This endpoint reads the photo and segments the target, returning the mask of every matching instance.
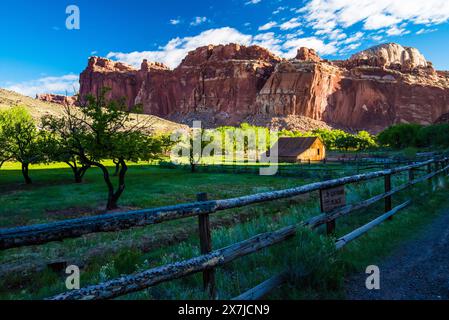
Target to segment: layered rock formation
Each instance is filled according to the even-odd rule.
[[[68,96],[52,94],[38,94],[37,96],[36,94],[36,99],[45,102],[46,102],[65,105],[71,106],[75,105],[77,101],[77,97],[73,96]]]
[[[329,61],[321,59],[313,49],[299,48],[296,58],[289,60],[282,59],[257,46],[246,47],[232,44],[228,45],[202,47],[190,52],[178,67],[172,70],[161,64],[143,61],[140,71],[122,63],[96,57],[90,58],[88,68],[80,76],[80,95],[95,94],[103,87],[110,87],[109,99],[125,97],[129,106],[139,103],[143,105],[145,112],[181,122],[186,122],[196,119],[205,121],[209,125],[235,124],[257,118],[306,117],[340,127],[356,130],[365,129],[375,132],[396,123],[416,122],[423,124],[434,123],[441,115],[449,112],[449,73],[434,70],[432,66],[417,49],[403,47],[396,44],[386,44],[363,51],[344,61]]]
[[[102,87],[108,87],[112,89],[109,94],[109,98],[115,98],[126,97],[128,105],[142,104],[146,113],[181,120],[190,114],[204,112],[212,115],[214,122],[221,123],[239,122],[248,115],[257,113],[255,102],[258,93],[274,70],[274,66],[282,60],[259,46],[246,47],[234,44],[223,46],[208,46],[199,48],[188,55],[176,69],[170,70],[161,64],[150,64],[144,60],[140,70],[119,63],[96,57],[90,58],[88,68],[80,75],[81,95],[94,94]]]
[[[352,56],[350,60],[352,62],[358,62],[363,65],[368,61],[370,65],[380,66],[381,67],[393,68],[396,66],[404,66],[410,69],[422,67],[427,68],[428,63],[424,56],[415,48],[405,47],[395,43],[388,43],[386,44],[382,44],[360,52]]]
[[[112,99],[116,99],[125,98],[126,102],[129,106],[133,106],[137,95],[142,85],[144,76],[153,70],[169,70],[163,64],[157,63],[149,63],[145,60],[142,64],[142,70],[140,72],[132,67],[120,62],[115,62],[108,59],[97,57],[90,57],[88,67],[80,74],[80,96],[84,97],[90,94],[97,95],[104,88],[112,89],[107,93],[107,98]]]
[[[431,124],[443,114],[449,111],[449,78],[445,72],[436,72],[433,68],[416,49],[402,47],[396,44],[386,44],[362,52],[345,61],[326,61],[310,58],[300,49],[295,59],[279,63],[274,72],[258,96],[257,103],[261,112],[272,115],[301,115],[353,130],[363,129],[377,132],[395,123],[410,123]]]
[[[449,113],[448,113],[441,115],[435,122],[434,124],[449,124]]]

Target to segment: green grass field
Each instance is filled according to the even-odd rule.
[[[113,233],[89,235],[82,238],[35,247],[7,250],[0,253],[0,299],[31,299],[44,298],[64,291],[64,275],[48,266],[61,262],[80,265],[82,269],[82,287],[131,273],[198,255],[197,219],[191,218],[152,226]],[[350,246],[342,253],[329,260],[332,241],[323,235],[322,230],[316,233],[305,231],[290,241],[237,261],[219,269],[217,273],[217,285],[220,298],[229,299],[254,286],[288,267],[296,272],[306,269],[313,273],[305,279],[298,278],[272,294],[271,299],[299,299],[342,298],[342,275],[372,264],[372,260],[384,256],[437,214],[445,203],[447,189],[433,191],[426,204],[416,200],[413,206],[401,212],[394,220],[383,225]],[[71,171],[63,165],[33,167],[31,173],[34,185],[24,186],[17,164],[8,163],[0,171],[0,227],[4,228],[59,220],[102,213],[105,205],[106,190],[100,172],[95,169],[88,171],[84,184],[74,185]],[[194,201],[197,193],[206,191],[211,199],[221,199],[296,186],[319,180],[318,176],[298,177],[266,177],[250,174],[191,173],[180,169],[161,169],[157,165],[131,165],[127,178],[127,188],[120,202],[123,210],[154,207]],[[319,214],[318,195],[305,196],[222,212],[212,216],[214,249],[220,248],[263,232],[277,229]],[[201,274],[165,284],[122,298],[130,299],[207,299],[201,288]],[[371,220],[382,212],[382,203],[369,209],[339,220],[337,224],[338,235],[342,235]],[[355,202],[382,192],[384,182],[380,180],[348,187],[348,202]],[[428,184],[424,184],[395,197],[395,205],[409,198],[420,199],[423,192],[429,192]],[[396,185],[407,178],[404,174],[395,179]]]

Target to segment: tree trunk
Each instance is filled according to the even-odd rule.
[[[79,175],[81,179],[81,181],[82,181],[85,175],[85,174],[90,167],[91,166],[86,166],[84,164],[80,170]]]
[[[27,185],[32,184],[32,181],[30,177],[29,176],[29,164],[27,163],[22,163],[22,172],[25,182]]]
[[[81,169],[80,167],[79,169],[76,163],[72,165],[70,162],[67,162],[67,163],[71,168],[73,172],[74,176],[75,182],[76,183],[78,184],[83,182],[83,178],[86,172],[89,168],[91,166],[82,165]]]
[[[93,166],[97,167],[102,170],[104,180],[107,186],[108,192],[108,199],[107,203],[106,210],[114,210],[118,208],[118,201],[120,197],[125,189],[125,179],[126,173],[128,168],[125,161],[122,159],[118,160],[121,168],[119,172],[119,183],[117,191],[114,190],[114,186],[111,180],[110,175],[108,168],[99,162],[91,161],[84,157],[84,161],[88,164],[88,167]]]
[[[75,183],[78,184],[82,183],[83,182],[79,172],[77,171],[74,172],[75,179]]]
[[[115,172],[113,176],[116,177],[119,175],[120,169],[120,162],[118,161],[114,161],[116,160],[113,161],[116,167],[115,168]]]
[[[118,208],[118,201],[125,189],[125,178],[128,168],[124,160],[120,160],[118,164],[119,166],[119,170],[118,174],[119,178],[119,184],[117,189],[118,190],[114,192],[109,194],[107,208],[109,210],[113,210]]]

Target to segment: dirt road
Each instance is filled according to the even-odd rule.
[[[446,208],[431,224],[424,227],[412,240],[408,241],[399,248],[389,257],[383,261],[377,261],[380,271],[380,279],[381,289],[371,291],[366,289],[365,283],[368,276],[364,272],[348,278],[346,284],[346,298],[352,300],[449,300],[449,208]],[[372,265],[376,265],[376,261],[373,261]]]

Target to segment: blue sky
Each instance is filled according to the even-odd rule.
[[[164,63],[174,68],[187,52],[201,45],[237,42],[245,45],[259,44],[284,57],[292,57],[299,46],[313,47],[324,57],[332,59],[347,58],[353,53],[383,42],[396,42],[406,46],[416,47],[439,69],[449,70],[449,1],[445,0],[230,0],[223,1],[211,0],[154,0],[150,1],[138,0],[90,0],[50,0],[32,1],[0,1],[0,86],[15,90],[31,96],[42,92],[63,93],[68,90],[70,94],[76,86],[78,74],[86,67],[88,56],[97,55],[123,61],[138,66],[143,58]],[[67,16],[66,7],[74,4],[80,8],[80,30],[68,30],[65,26]]]

